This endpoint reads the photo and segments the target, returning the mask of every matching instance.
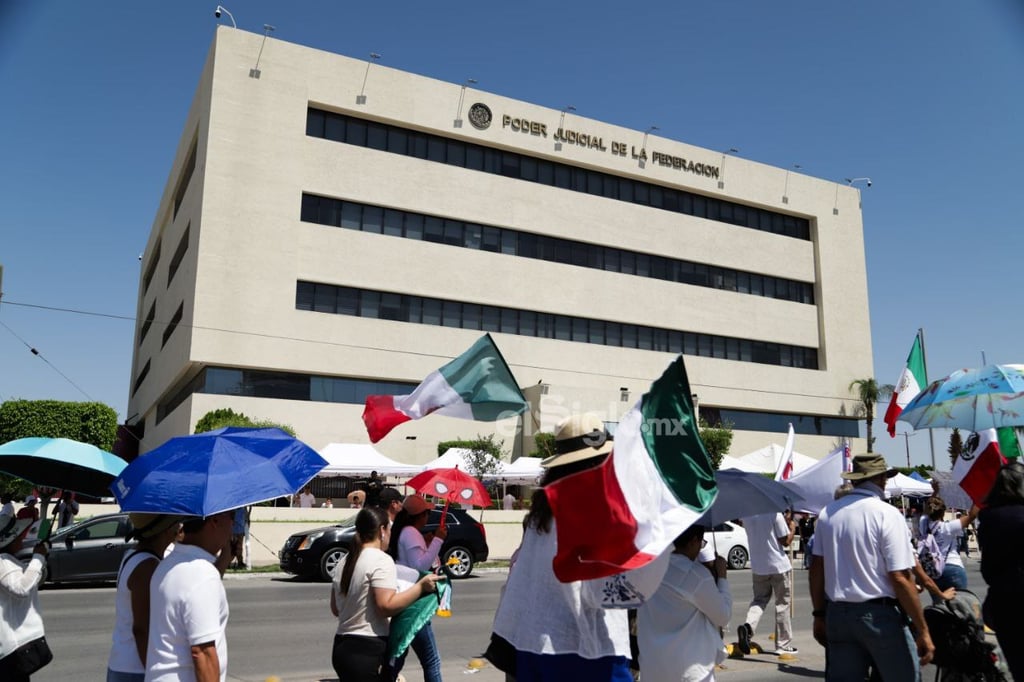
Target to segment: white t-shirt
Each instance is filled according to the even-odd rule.
[[[704,566],[678,554],[672,554],[665,577],[659,589],[638,611],[638,639],[644,679],[656,682],[680,680],[684,682],[701,682],[714,679],[714,666],[725,658],[724,644],[718,628],[727,626],[732,610],[732,600],[727,581],[723,579],[715,579]]]
[[[312,508],[315,502],[315,497],[313,494],[305,492],[299,495],[299,506],[302,508]]]
[[[959,519],[950,521],[932,522],[926,527],[925,534],[930,529],[935,538],[940,551],[944,553],[946,564],[963,567],[963,563],[958,550],[958,539],[963,535],[964,530]]]
[[[133,632],[133,615],[130,590],[127,583],[135,569],[143,562],[160,559],[147,551],[138,551],[127,554],[122,562],[119,572],[115,600],[115,619],[112,637],[112,645],[108,661],[108,669],[115,671],[136,674],[145,672],[145,667],[139,657]]]
[[[823,509],[817,523],[812,551],[815,556],[823,556],[824,562],[826,595],[829,600],[859,603],[882,597],[896,598],[888,573],[913,568],[915,561],[908,530],[900,512],[882,499],[883,491],[870,483],[855,488],[850,494],[832,502]]]
[[[215,642],[220,671],[220,681],[225,682],[228,659],[225,630],[229,615],[226,595],[219,571],[214,565],[215,557],[201,548],[193,545],[181,543],[162,561],[155,571],[150,588],[151,603],[149,643],[147,649],[147,661],[146,682],[184,682],[196,679],[190,647],[208,642]]]
[[[748,537],[751,571],[759,575],[774,575],[790,572],[792,565],[778,538],[786,538],[789,534],[789,528],[782,513],[769,513],[741,519]]]
[[[389,632],[389,619],[378,610],[370,588],[397,589],[397,584],[395,563],[388,554],[377,548],[367,547],[361,551],[354,567],[347,595],[341,595],[340,579],[349,556],[343,562],[339,563],[332,586],[338,613],[337,635],[387,636]]]
[[[510,492],[504,496],[503,501],[503,510],[513,510],[515,505],[516,499]]]

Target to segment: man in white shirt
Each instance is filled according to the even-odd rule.
[[[792,584],[792,566],[784,548],[789,546],[794,536],[795,526],[792,520],[778,512],[742,518],[748,538],[753,589],[753,598],[749,606],[744,623],[738,627],[739,648],[745,655],[751,652],[750,644],[760,619],[773,595],[775,599],[776,653],[796,654],[797,650],[792,644],[792,629],[790,611]]]
[[[225,631],[229,613],[226,595],[221,578],[231,558],[230,544],[234,509],[203,519],[192,519],[183,525],[184,538],[155,570],[150,587],[150,615],[145,682],[225,682],[227,667],[227,647]]]
[[[298,506],[302,508],[312,508],[315,503],[315,497],[311,492],[308,486],[301,491],[298,497],[299,504]]]
[[[503,499],[503,510],[514,510],[515,506],[516,500],[515,496],[511,492],[507,492]]]
[[[826,681],[863,682],[872,666],[884,682],[920,681],[920,667],[930,662],[934,649],[911,572],[915,561],[906,525],[899,511],[884,501],[885,483],[897,470],[888,468],[881,455],[867,454],[854,456],[852,472],[843,473],[842,477],[853,482],[854,490],[824,507],[817,523],[809,579],[813,610],[813,631],[816,641],[828,648]],[[906,622],[909,617],[916,631],[916,655],[913,640]]]
[[[726,560],[715,556],[713,573],[699,562],[699,554],[706,545],[703,526],[693,525],[675,539],[667,571],[661,585],[648,601],[639,608],[637,620],[642,679],[646,682],[709,682],[714,680],[714,667],[726,657],[719,629],[728,623],[732,609],[732,600],[726,577]]]

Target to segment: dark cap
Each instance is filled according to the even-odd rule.
[[[397,489],[390,487],[385,487],[380,493],[378,498],[380,507],[387,507],[390,503],[395,502],[402,503],[404,497]]]

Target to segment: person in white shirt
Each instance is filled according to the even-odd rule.
[[[139,539],[136,549],[127,553],[122,561],[117,578],[117,592],[115,598],[115,619],[106,677],[107,682],[143,682],[145,674],[145,659],[148,641],[150,610],[150,590],[152,578],[159,561],[163,558],[168,547],[176,538],[181,526],[181,517],[168,515],[131,513],[130,518],[133,529],[126,540]]]
[[[732,600],[726,577],[727,564],[723,557],[714,557],[714,573],[699,562],[699,556],[706,545],[704,527],[695,524],[676,538],[666,574],[660,587],[638,611],[638,636],[642,679],[646,682],[713,682],[715,666],[726,658],[724,645],[719,628],[725,628],[731,616]]]
[[[541,462],[546,471],[541,488],[535,491],[525,520],[522,543],[515,554],[493,623],[492,647],[499,637],[512,648],[517,682],[546,682],[550,680],[585,680],[589,682],[607,682],[632,679],[629,667],[630,647],[627,608],[636,608],[658,588],[666,568],[669,553],[633,572],[601,579],[560,582],[554,574],[553,565],[557,547],[557,530],[553,512],[543,487],[572,474],[600,465],[612,450],[612,440],[600,418],[593,414],[571,415],[560,422],[555,433],[555,454]],[[650,586],[641,582],[651,576]],[[618,600],[624,593],[629,599]]]
[[[23,682],[29,680],[29,676],[18,670],[16,650],[30,643],[39,641],[45,636],[43,620],[40,613],[38,592],[45,566],[48,543],[39,541],[34,547],[31,558],[26,565],[15,558],[32,523],[31,519],[18,519],[13,516],[0,515],[0,680],[7,682]]]
[[[6,491],[0,494],[0,503],[2,503],[2,508],[0,508],[0,516],[11,517],[15,517],[15,510],[13,500],[13,493]]]
[[[182,539],[154,571],[150,592],[150,613],[145,682],[226,682],[228,658],[225,631],[229,615],[228,603],[221,578],[231,559],[231,537],[234,509],[204,518],[192,518],[184,522]]]
[[[409,589],[397,592],[397,575],[394,561],[384,550],[390,541],[389,518],[385,511],[376,507],[364,507],[355,518],[355,536],[351,548],[331,585],[330,610],[338,620],[332,653],[332,663],[339,679],[345,682],[377,682],[381,680],[390,626],[389,620],[422,596],[436,591],[437,575],[427,574]]]
[[[922,525],[922,537],[930,534],[934,537],[941,553],[945,558],[945,564],[941,576],[934,581],[940,590],[952,589],[968,589],[967,575],[959,552],[960,538],[964,535],[965,529],[977,516],[979,512],[977,505],[973,505],[967,514],[955,520],[945,521],[946,505],[940,496],[932,496],[926,501]],[[937,603],[941,600],[932,595],[933,603]]]
[[[794,536],[795,526],[792,520],[779,512],[746,517],[742,519],[748,537],[753,588],[753,598],[749,606],[744,623],[738,627],[739,648],[745,655],[751,652],[750,644],[760,619],[774,593],[775,600],[776,653],[796,654],[797,650],[792,644],[792,627],[789,607],[792,595],[792,566],[784,548],[789,546]]]
[[[307,485],[298,496],[298,506],[301,508],[312,508],[315,504],[315,497],[311,492]]]
[[[908,530],[900,512],[883,500],[886,480],[898,471],[888,468],[882,456],[869,453],[853,457],[853,470],[841,475],[854,483],[854,490],[827,505],[822,511],[817,522],[809,579],[815,640],[827,648],[826,681],[862,682],[873,667],[883,682],[900,682],[920,680],[920,667],[929,663],[935,651],[911,573],[915,563]],[[908,616],[916,632],[916,654],[914,640],[906,623]]]
[[[515,506],[516,500],[515,496],[511,492],[507,492],[503,499],[503,510],[514,510]]]

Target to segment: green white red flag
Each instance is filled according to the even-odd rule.
[[[422,383],[408,395],[372,395],[367,397],[362,417],[371,441],[375,444],[397,426],[407,421],[421,418],[431,413],[477,421],[494,421],[519,414],[528,409],[528,404],[505,361],[489,334],[485,334],[466,352],[427,376]]]
[[[966,450],[957,458],[952,471],[953,478],[975,503],[980,505],[988,494],[1001,467],[1007,463],[1000,449],[997,429],[989,429],[973,434],[968,438]]]
[[[920,334],[918,334],[908,356],[906,366],[901,374],[891,397],[890,403],[884,417],[888,432],[892,438],[897,434],[895,428],[896,422],[906,405],[927,386],[926,371],[923,349]]]
[[[564,582],[601,578],[644,566],[657,557],[714,502],[717,491],[712,463],[699,434],[683,359],[680,355],[617,425],[613,452],[597,467],[573,474],[544,487],[554,516],[558,548],[552,565],[557,578]]]

